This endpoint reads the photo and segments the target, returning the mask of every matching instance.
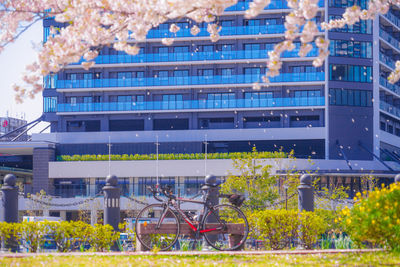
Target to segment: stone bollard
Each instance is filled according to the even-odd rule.
[[[210,203],[212,205],[218,205],[219,203],[219,186],[217,186],[217,178],[213,175],[207,175],[204,180],[205,184],[201,189],[202,189],[204,193],[208,193],[203,195],[203,201]],[[209,217],[209,222],[217,222],[217,218]],[[203,246],[205,249],[208,244],[204,239],[203,241]],[[215,236],[215,240],[217,239],[217,236]],[[212,235],[211,239],[214,238]],[[203,208],[206,209],[206,207]]]
[[[395,184],[396,183],[400,183],[400,174],[397,174],[394,179]]]
[[[312,185],[312,178],[309,174],[305,174],[300,177],[300,184],[298,187],[298,194],[299,192],[298,199],[298,205],[299,211],[314,211],[314,189]]]
[[[115,231],[119,231],[118,227],[120,222],[120,189],[117,187],[118,181],[117,177],[114,175],[109,175],[106,179],[106,184],[103,188],[104,196],[104,225],[111,225]],[[119,251],[119,248],[116,242],[111,248],[112,251]]]
[[[18,187],[14,185],[16,185],[16,179],[15,175],[11,174],[7,174],[4,179],[4,183],[1,189],[2,191],[1,211],[0,216],[0,221],[10,223],[18,223]],[[19,249],[16,241],[13,237],[10,237],[5,244],[5,248],[9,249],[13,252],[15,252]]]

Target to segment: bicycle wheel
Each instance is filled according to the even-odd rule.
[[[145,249],[150,250],[157,248],[161,250],[169,250],[176,242],[179,235],[179,221],[177,215],[167,206],[160,204],[153,204],[147,206],[140,211],[136,219],[135,225],[135,229],[137,240],[142,244]]]
[[[214,206],[205,216],[202,225],[202,232],[208,244],[218,250],[237,250],[244,246],[244,243],[247,238],[249,231],[249,227],[247,219],[243,213],[239,208],[225,204]]]

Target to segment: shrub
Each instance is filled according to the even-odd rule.
[[[277,249],[289,248],[294,243],[295,239],[299,238],[306,249],[311,249],[313,245],[317,242],[318,237],[325,232],[327,225],[322,218],[313,212],[299,212],[295,210],[286,210],[281,209],[277,210],[264,210],[253,212],[248,216],[251,228],[251,237],[264,241],[266,247],[276,250]]]
[[[324,233],[327,229],[327,225],[323,218],[319,216],[314,212],[303,211],[299,214],[300,224],[300,235],[299,237],[303,246],[307,249],[311,249],[316,242],[319,236]]]
[[[267,248],[271,248],[275,250],[282,249],[286,247],[290,247],[290,243],[298,236],[298,226],[299,228],[298,212],[294,210],[283,210],[265,210],[254,212],[249,216],[249,219],[251,227],[251,233],[252,237],[264,241]]]
[[[119,236],[119,233],[114,231],[113,227],[109,225],[107,225],[95,224],[95,227],[94,227],[90,237],[89,242],[92,248],[96,251],[106,251],[110,250],[111,247],[114,242],[118,240]]]
[[[359,247],[365,242],[368,242],[377,245],[387,247],[394,250],[400,250],[400,183],[396,184],[391,184],[390,187],[385,187],[383,184],[381,189],[377,188],[374,191],[370,192],[368,197],[364,194],[357,193],[355,200],[356,202],[354,206],[350,210],[347,206],[342,212],[342,216],[338,219],[342,221],[346,231]]]

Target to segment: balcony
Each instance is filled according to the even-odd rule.
[[[379,84],[384,87],[390,90],[399,95],[400,95],[400,86],[396,84],[392,84],[388,82],[388,80],[382,77],[380,77],[379,80]]]
[[[381,53],[380,53],[379,57],[380,61],[387,65],[388,66],[393,69],[395,68],[395,61],[389,56],[385,55]]]
[[[400,42],[391,35],[382,29],[379,29],[379,36],[384,40],[389,43],[394,47],[398,49],[399,49],[400,45]]]
[[[388,12],[384,15],[383,16],[395,25],[400,28],[400,19],[395,15],[391,12],[390,11]]]
[[[196,85],[237,84],[251,84],[255,82],[259,82],[261,79],[261,75],[232,75],[230,76],[198,76],[176,77],[139,78],[113,79],[102,79],[80,80],[58,80],[56,84],[56,89],[79,88],[98,88],[121,87],[140,87],[163,86],[173,86]],[[304,82],[325,81],[325,72],[311,72],[309,73],[282,73],[278,76],[270,78],[270,83],[299,82]]]
[[[156,54],[139,54],[135,56],[129,55],[100,55],[95,60],[95,64],[111,64],[134,63],[166,62],[196,61],[213,60],[230,60],[253,59],[266,59],[268,56],[268,50],[273,50],[272,46],[270,49],[260,50],[244,50],[236,51],[202,52],[167,53],[163,54],[158,53]],[[282,55],[283,58],[293,58],[298,57],[299,48],[291,51],[285,51]],[[319,51],[314,47],[306,57],[316,57]],[[79,62],[73,65],[80,64],[83,60]]]
[[[100,112],[123,111],[149,111],[182,110],[197,110],[201,109],[205,110],[216,109],[235,109],[264,108],[287,107],[325,106],[325,97],[293,97],[291,98],[277,98],[255,99],[204,100],[163,101],[135,102],[116,102],[94,103],[57,104],[57,112]],[[44,112],[50,112],[45,110]]]
[[[396,117],[400,118],[400,109],[390,104],[383,101],[380,101],[380,109],[385,111],[396,116]]]

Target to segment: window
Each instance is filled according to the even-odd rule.
[[[372,58],[372,43],[370,42],[348,41],[342,40],[331,40],[330,45],[330,55],[335,56],[355,57],[356,58]]]
[[[212,45],[203,45],[199,46],[200,53],[201,52],[214,52],[214,46]]]
[[[155,71],[155,75],[154,77],[159,79],[160,80],[168,80],[168,71]]]
[[[173,47],[174,51],[174,53],[184,53],[189,52],[189,47],[187,46],[176,46],[178,47]]]
[[[260,75],[261,71],[261,69],[259,68],[244,68],[244,74],[247,75]]]
[[[132,77],[132,72],[118,72],[117,74],[117,78],[120,79],[131,79]]]
[[[336,65],[330,64],[330,80],[337,81],[363,82],[371,83],[372,81],[372,70],[370,66],[345,65]]]
[[[260,50],[261,46],[260,44],[244,44],[244,50],[248,51],[255,50]]]
[[[329,104],[332,105],[352,106],[371,107],[372,105],[372,91],[362,90],[342,89],[336,88],[332,88],[330,89],[329,90]]]
[[[183,108],[183,95],[179,94],[171,94],[169,95],[162,95],[162,109],[179,109]]]
[[[372,21],[370,20],[361,20],[352,25],[347,25],[344,27],[331,30],[331,31],[340,32],[357,33],[368,34],[372,34]],[[329,20],[337,19],[341,19],[341,16],[337,15],[330,15],[329,18]]]
[[[273,95],[273,93],[271,92],[246,92],[245,95],[245,106],[248,107],[260,107],[267,106],[267,103],[272,101]]]
[[[212,78],[214,70],[212,69],[199,69],[198,72],[198,76],[203,76],[205,78]]]
[[[319,90],[297,90],[295,91],[294,92],[294,97],[320,97],[321,95],[321,91]]]
[[[233,45],[231,44],[220,44],[222,45],[217,45],[217,48],[218,50],[223,52],[228,51],[232,51],[233,49]]]
[[[79,76],[75,73],[67,73],[66,76],[66,80],[76,81],[77,80],[77,76]]]
[[[321,69],[320,68],[316,68],[312,66],[290,66],[289,68],[289,72],[294,73],[312,73],[316,72]]]
[[[189,75],[189,71],[187,70],[174,70],[174,77],[188,77]]]
[[[234,24],[233,20],[222,20],[220,23],[221,26],[224,27],[230,27],[234,26]]]
[[[164,47],[166,46],[162,47],[154,47],[153,49],[154,53],[163,54],[168,54],[168,47]]]
[[[207,95],[207,107],[205,108],[227,108],[232,107],[236,104],[234,103],[233,103],[235,99],[235,94],[233,93],[211,93]]]
[[[221,70],[221,74],[223,78],[231,77],[234,73],[234,69],[232,68],[221,68],[223,69],[219,69]]]
[[[57,97],[44,97],[43,100],[43,112],[56,112],[57,110]]]
[[[367,7],[367,3],[370,1],[364,0],[329,0],[329,7],[333,7],[342,8],[350,7],[354,5],[358,5],[359,6],[363,9],[366,9]]]
[[[248,20],[244,20],[244,26],[260,26],[261,24],[261,20],[259,19],[250,19]]]

